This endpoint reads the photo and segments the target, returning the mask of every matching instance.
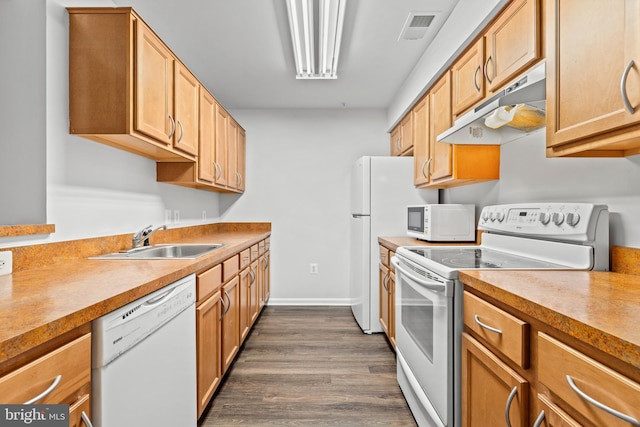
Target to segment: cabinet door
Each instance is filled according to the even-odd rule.
[[[203,302],[196,309],[197,359],[197,395],[198,417],[202,413],[218,386],[221,378],[221,317],[222,313],[221,296],[221,292],[217,291]]]
[[[430,181],[428,173],[430,160],[429,141],[429,112],[428,97],[424,96],[414,107],[412,111],[414,131],[413,130],[414,146],[414,186],[420,186],[426,184]]]
[[[390,335],[390,328],[389,295],[389,287],[388,283],[390,278],[390,273],[387,267],[380,263],[379,266],[379,311],[380,315],[379,320],[383,330],[388,338]]]
[[[580,427],[581,425],[567,414],[555,405],[544,395],[538,394],[536,403],[538,411],[537,412],[538,414],[534,423],[534,427]]]
[[[469,335],[463,332],[462,345],[462,426],[471,427],[503,426],[507,423],[505,419],[508,414],[510,426],[527,427],[529,383],[499,359],[499,358]]]
[[[232,280],[223,286],[221,296],[224,302],[223,306],[222,323],[222,373],[224,374],[230,366],[239,348],[240,340],[240,296],[239,279],[236,275]]]
[[[390,138],[390,156],[396,156],[400,155],[401,149],[401,124],[399,124],[391,131]]]
[[[199,106],[199,136],[198,167],[198,179],[209,183],[213,183],[215,170],[214,165],[215,134],[215,119],[216,115],[215,106],[215,101],[212,95],[205,89],[201,87],[199,97],[200,101]]]
[[[484,39],[479,39],[475,44],[471,46],[467,52],[456,61],[451,70],[452,78],[452,110],[454,117],[468,109],[478,102],[484,97],[485,89],[485,80],[483,76],[484,46]]]
[[[240,305],[239,309],[240,311],[239,315],[240,329],[240,342],[243,342],[248,334],[251,326],[251,320],[252,316],[251,309],[251,277],[249,268],[246,268],[241,271],[239,276],[240,284]]]
[[[486,50],[486,56],[484,66],[484,73],[488,91],[495,92],[510,80],[536,61],[540,57],[539,38],[540,31],[539,16],[539,0],[515,0],[501,14],[498,19],[487,31],[485,36]],[[582,44],[577,50],[582,51],[587,44]]]
[[[401,139],[400,154],[404,154],[410,152],[413,147],[413,127],[412,114],[408,113],[401,122]]]
[[[216,102],[215,139],[215,150],[214,159],[216,171],[215,174],[215,184],[226,187],[228,174],[227,167],[228,124],[229,116],[227,112],[218,104]]]
[[[444,76],[432,87],[429,93],[429,98],[430,104],[429,108],[430,126],[429,132],[430,150],[431,161],[428,168],[431,181],[445,178],[452,175],[452,145],[450,144],[436,141],[437,135],[448,129],[452,126],[451,105],[451,95],[450,72],[445,72]]]
[[[239,182],[237,174],[238,150],[238,124],[231,118],[229,118],[228,125],[227,164],[228,178],[227,185],[233,189],[237,189]]]
[[[250,311],[251,315],[250,324],[253,325],[257,319],[260,311],[259,291],[258,276],[258,260],[252,262],[250,266],[249,271],[250,279],[249,277],[250,297]]]
[[[637,123],[640,116],[640,2],[620,0],[546,0],[547,106],[547,148]],[[625,107],[624,99],[628,99],[630,110]],[[597,31],[585,31],[584,28],[597,28]]]
[[[174,73],[175,82],[174,87],[174,106],[176,131],[174,133],[173,143],[175,148],[193,155],[198,155],[198,115],[199,89],[200,85],[191,72],[178,61],[174,61],[175,66]]]
[[[153,32],[139,20],[136,20],[136,42],[135,91],[136,95],[135,104],[135,129],[163,143],[170,144],[175,133],[176,125],[173,115],[173,101],[174,58],[170,51]]]
[[[261,256],[259,260],[260,278],[259,280],[261,285],[260,300],[260,306],[261,308],[265,305],[269,298],[270,292],[270,253],[266,252],[265,254]]]
[[[238,139],[237,144],[238,148],[237,153],[237,173],[239,182],[237,188],[238,191],[243,192],[245,189],[246,163],[246,134],[244,128],[238,127]]]

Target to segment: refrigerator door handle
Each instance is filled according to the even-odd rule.
[[[355,218],[367,217],[371,215],[363,214],[352,214],[352,217]]]

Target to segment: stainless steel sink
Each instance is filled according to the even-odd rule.
[[[145,246],[125,251],[123,251],[91,257],[91,259],[108,259],[121,260],[125,259],[134,260],[157,259],[194,259],[220,248],[224,244],[165,244],[161,245]]]

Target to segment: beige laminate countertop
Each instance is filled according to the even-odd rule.
[[[640,276],[608,272],[564,271],[515,271],[475,270],[473,271],[460,271],[459,276],[466,289],[479,292],[511,307],[614,358],[618,359],[640,370]],[[637,372],[636,379],[640,378],[640,371]]]
[[[0,277],[0,364],[54,338],[58,337],[103,315],[192,273],[198,272],[220,262],[270,236],[270,223],[263,227],[240,227],[214,228],[212,233],[202,235],[186,234],[176,240],[174,231],[172,243],[223,243],[225,246],[201,257],[189,260],[95,260],[84,257],[75,259],[71,258]]]

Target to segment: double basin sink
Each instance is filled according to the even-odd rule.
[[[150,246],[144,246],[124,251],[122,251],[91,257],[91,259],[136,260],[146,260],[159,259],[163,260],[170,259],[194,259],[220,248],[224,244],[161,244]]]

